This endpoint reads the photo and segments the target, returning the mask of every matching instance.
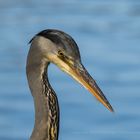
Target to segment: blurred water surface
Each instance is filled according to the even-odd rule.
[[[0,52],[0,140],[27,140],[31,134],[34,122],[34,109],[33,102],[27,83],[25,71],[26,59],[29,47],[28,43],[31,37],[41,30],[48,28],[55,28],[63,30],[73,36],[77,43],[80,49],[82,57],[82,61],[91,74],[97,81],[103,91],[108,98],[115,109],[116,113],[112,114],[100,104],[83,88],[67,75],[63,73],[55,66],[51,65],[49,69],[49,75],[51,83],[57,94],[59,99],[61,111],[61,116],[60,135],[59,140],[94,140],[137,140],[140,136],[140,51],[140,1],[136,0],[105,0],[72,0],[68,1],[62,0],[40,0],[5,0],[0,2]]]

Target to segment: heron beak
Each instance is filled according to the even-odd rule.
[[[106,108],[112,112],[114,112],[112,107],[107,99],[101,90],[98,86],[95,81],[90,75],[87,71],[82,64],[78,64],[78,65],[76,64],[75,66],[71,66],[71,68],[68,73],[77,81],[82,85],[88,90],[96,97],[98,101],[102,103]]]

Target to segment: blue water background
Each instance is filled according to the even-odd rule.
[[[53,0],[1,0],[0,3],[0,140],[28,140],[31,134],[34,123],[34,110],[33,101],[28,86],[25,73],[26,59],[29,48],[28,42],[36,33],[44,29],[51,28],[55,28],[63,30],[73,36],[79,46],[83,63],[88,70],[90,74],[94,77],[114,108],[116,113],[111,113],[103,106],[90,94],[81,86],[71,78],[62,72],[55,66],[51,65],[49,69],[49,77],[52,85],[58,95],[61,111],[61,120],[59,140],[138,140],[140,137],[140,0]]]

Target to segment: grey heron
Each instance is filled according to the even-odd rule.
[[[33,131],[30,140],[58,140],[59,130],[59,106],[57,97],[55,92],[51,86],[49,82],[47,71],[50,63],[53,63],[58,66],[61,70],[65,72],[72,77],[88,90],[108,109],[113,113],[113,109],[112,107],[103,93],[94,80],[87,71],[83,65],[81,60],[79,51],[78,46],[72,37],[66,33],[62,31],[53,29],[48,29],[40,32],[33,37],[30,42],[31,44],[28,55],[27,60],[26,70],[29,87],[31,91],[34,100],[35,112],[35,122]]]

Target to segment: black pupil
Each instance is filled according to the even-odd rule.
[[[60,51],[59,50],[59,55],[63,56],[62,55],[64,54]]]

